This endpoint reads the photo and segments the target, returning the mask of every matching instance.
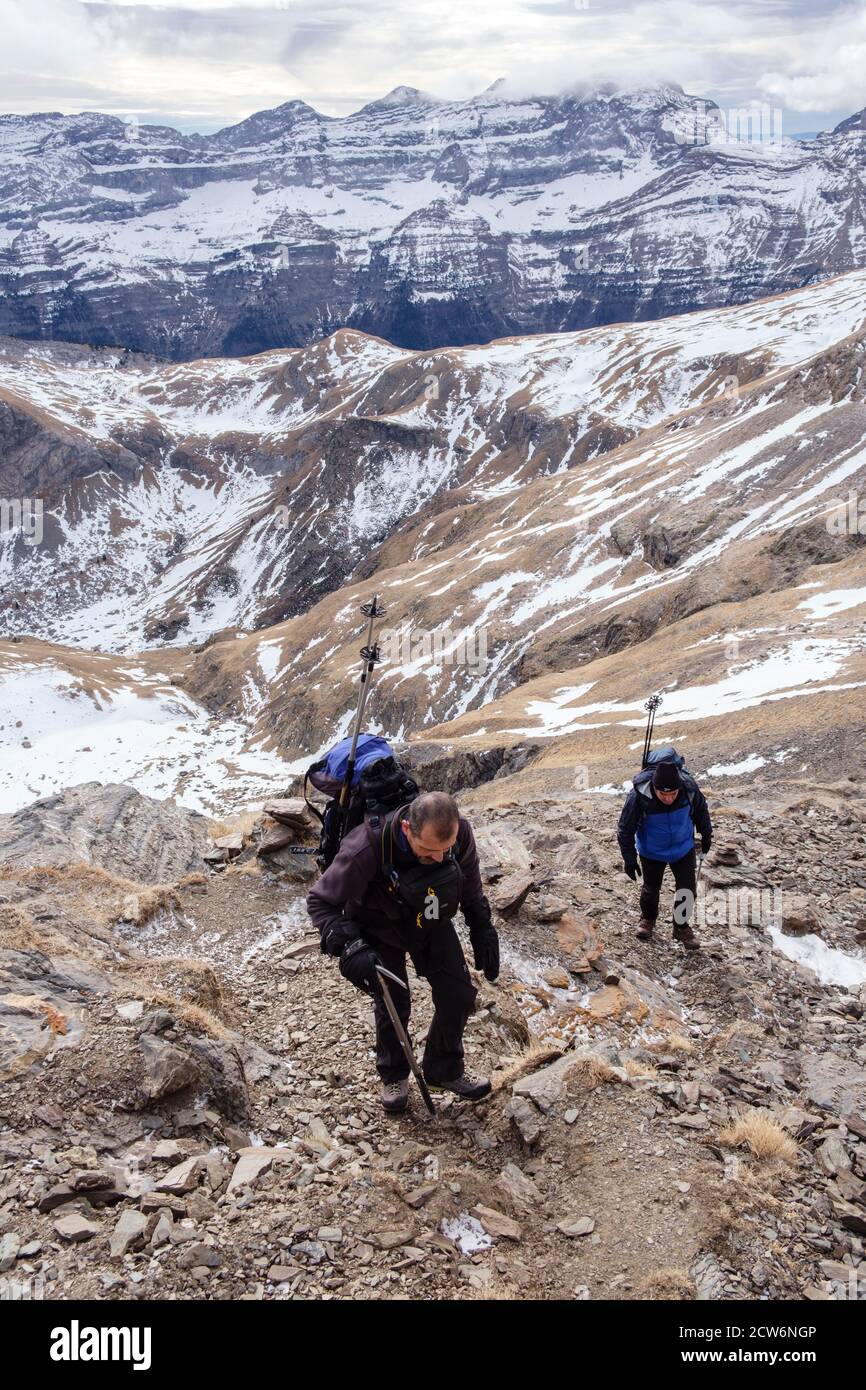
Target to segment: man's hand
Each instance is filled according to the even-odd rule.
[[[636,882],[638,877],[638,864],[636,860],[624,861],[623,867],[624,871],[628,878],[634,882]]]
[[[373,997],[381,996],[381,987],[376,969],[376,965],[383,965],[381,959],[372,947],[360,936],[347,946],[340,956],[339,968],[342,975],[359,989]]]
[[[470,932],[470,940],[473,951],[475,968],[484,973],[486,979],[491,982],[497,979],[500,967],[500,955],[498,934],[493,925]]]
[[[702,839],[701,846],[701,853],[704,857],[708,854],[711,846],[711,839]]]
[[[360,939],[362,934],[359,926],[352,918],[346,917],[333,926],[323,935],[321,947],[323,953],[338,958],[349,944]]]

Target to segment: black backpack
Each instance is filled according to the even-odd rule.
[[[345,777],[349,740],[343,739],[323,757],[309,767],[305,773],[303,792],[306,803],[321,824],[317,863],[322,871],[328,868],[337,854],[343,837],[366,819],[375,829],[388,812],[413,799],[420,792],[417,783],[399,763],[386,741],[375,735],[363,734],[358,737],[355,767],[347,806],[340,807],[340,797]],[[322,813],[310,802],[307,796],[307,782],[329,798]]]
[[[367,830],[378,856],[380,871],[401,910],[401,924],[409,936],[408,945],[420,944],[426,931],[435,924],[444,920],[450,921],[459,909],[463,887],[463,875],[453,846],[438,863],[417,862],[398,870],[394,862],[394,837],[395,823],[408,806],[401,805],[382,820],[368,817]]]

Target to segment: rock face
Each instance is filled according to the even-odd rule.
[[[294,100],[211,135],[190,135],[93,113],[0,117],[0,203],[5,208],[0,263],[0,333],[125,346],[177,359],[308,343],[341,326],[353,326],[413,348],[484,341],[507,334],[569,329],[738,303],[853,268],[862,245],[864,214],[860,191],[866,130],[853,119],[813,141],[786,140],[771,150],[738,138],[737,124],[673,84],[620,92],[607,85],[575,95],[521,98],[499,84],[470,101],[438,102],[408,88],[338,120]]]
[[[208,841],[205,818],[196,813],[142,795],[129,786],[86,783],[32,804],[22,810],[0,816],[0,864],[61,867],[83,862],[144,884],[167,883],[200,866]]]
[[[435,743],[418,742],[399,748],[396,753],[401,763],[412,773],[422,790],[433,789],[455,794],[493,779],[519,771],[531,762],[539,751],[539,745],[517,745],[513,747],[496,747],[479,751],[473,751]]]

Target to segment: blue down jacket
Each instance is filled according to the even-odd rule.
[[[712,825],[706,800],[693,778],[685,772],[680,773],[682,786],[679,796],[672,806],[665,806],[654,796],[651,784],[653,768],[646,768],[633,779],[633,786],[626,799],[618,824],[617,837],[625,864],[636,862],[635,845],[641,857],[671,864],[684,857],[694,846],[695,828],[700,835],[702,851],[707,853],[712,839]]]

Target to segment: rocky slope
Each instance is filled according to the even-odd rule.
[[[635,941],[633,888],[616,870],[612,808],[600,811],[597,799],[532,782],[519,771],[461,796],[478,830],[483,869],[504,943],[501,982],[483,987],[467,1036],[470,1063],[494,1072],[494,1096],[474,1108],[438,1101],[438,1119],[428,1122],[416,1095],[407,1117],[383,1118],[376,1102],[368,1006],[319,955],[304,912],[302,855],[289,874],[255,854],[266,827],[250,819],[231,836],[233,865],[160,886],[126,879],[133,848],[114,836],[102,844],[101,866],[29,867],[25,856],[0,868],[0,1270],[9,1296],[214,1299],[862,1298],[866,1179],[863,928],[866,838],[854,782],[716,802],[717,846],[705,874],[703,953],[685,960],[663,936],[650,948]],[[420,1042],[430,1013],[423,982],[415,983],[414,1037]],[[155,825],[166,812],[177,834],[177,812],[139,799],[138,810]],[[20,840],[21,816],[0,818],[1,842]],[[822,976],[848,970],[846,987],[822,982]],[[731,913],[745,890],[754,909]],[[191,821],[190,854],[200,845]]]
[[[519,98],[499,84],[469,101],[443,103],[405,87],[345,118],[328,118],[295,100],[206,137],[90,113],[0,117],[0,331],[27,337],[128,347],[178,359],[307,344],[341,327],[353,327],[411,348],[484,341],[507,334],[566,330],[749,301],[864,265],[864,124],[858,116],[813,141],[779,139],[775,125],[745,138],[747,124],[673,85],[620,91],[610,84],[553,97]]]
[[[737,579],[727,586],[737,598],[793,573],[795,545],[777,538],[794,523],[799,530],[858,481],[863,430],[864,273],[857,272],[777,299],[655,323],[501,341],[487,347],[412,354],[354,333],[341,333],[309,349],[172,367],[77,347],[0,342],[0,496],[42,504],[41,539],[0,527],[3,629],[111,652],[201,639],[225,627],[259,628],[312,609],[310,621],[297,628],[302,643],[335,631],[342,664],[348,601],[315,602],[362,576],[403,595],[391,619],[431,629],[449,615],[468,627],[489,623],[496,656],[485,694],[534,669],[526,649],[548,631],[554,610],[570,629],[578,612],[588,637],[562,637],[586,654],[624,643],[630,628],[652,629],[661,611],[681,611],[685,585],[697,586],[696,604],[718,596],[721,553]],[[421,717],[447,718],[477,699],[458,672],[450,705],[437,696]],[[761,560],[752,579],[755,555],[777,541],[785,553]],[[291,626],[264,639],[273,658]],[[815,538],[803,546],[804,562],[822,550]],[[243,648],[254,673],[256,639]]]

